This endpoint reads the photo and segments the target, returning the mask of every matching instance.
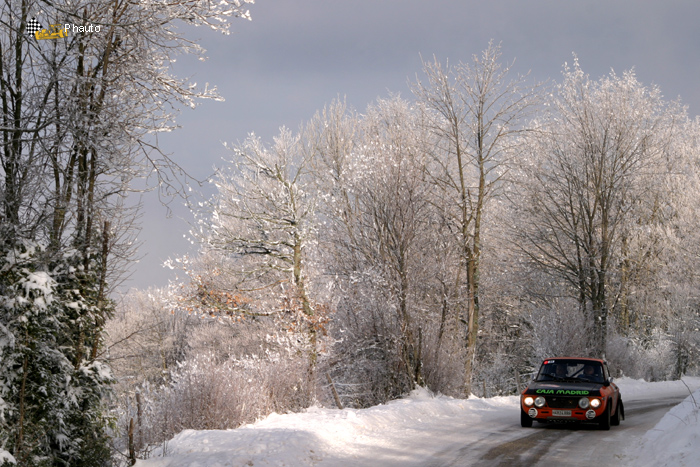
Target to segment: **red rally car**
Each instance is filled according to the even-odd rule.
[[[521,427],[532,427],[533,421],[544,422],[561,422],[568,421],[597,423],[602,430],[609,430],[611,425],[618,425],[624,418],[624,407],[619,388],[612,382],[606,362],[600,359],[582,358],[552,358],[544,360],[535,379],[521,392]]]

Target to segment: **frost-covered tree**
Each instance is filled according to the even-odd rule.
[[[414,93],[426,112],[428,127],[435,137],[436,144],[430,175],[454,227],[451,232],[458,240],[463,271],[461,278],[463,289],[463,318],[467,324],[466,336],[465,395],[470,395],[472,370],[476,353],[480,322],[480,309],[479,294],[485,211],[489,202],[494,196],[510,159],[525,119],[535,103],[533,86],[526,86],[525,77],[509,78],[509,66],[503,67],[500,61],[501,53],[500,47],[491,43],[480,56],[474,56],[471,64],[459,64],[455,67],[444,66],[438,61],[423,64],[426,82],[418,81],[414,86]]]
[[[229,251],[233,255],[250,258],[260,258],[252,261],[251,268],[244,268],[243,287],[269,287],[289,278],[301,302],[305,314],[313,315],[305,284],[304,258],[306,243],[310,240],[314,202],[307,188],[308,178],[307,163],[299,136],[283,128],[270,148],[265,147],[259,138],[251,136],[241,145],[233,149],[234,157],[230,168],[218,171],[216,185],[219,191],[216,208],[213,214],[209,243],[217,248]]]
[[[336,273],[341,273],[355,283],[355,289],[365,288],[378,302],[374,304],[365,303],[349,312],[357,314],[367,313],[365,306],[375,308],[381,315],[378,325],[386,328],[384,333],[393,339],[385,343],[396,348],[386,349],[397,356],[397,390],[410,389],[412,384],[424,384],[422,361],[422,330],[425,317],[421,312],[425,289],[421,286],[431,279],[426,265],[429,261],[423,254],[429,228],[429,188],[425,181],[424,172],[427,155],[424,134],[419,115],[405,100],[395,98],[379,101],[369,107],[359,126],[361,136],[352,155],[352,174],[345,189],[347,194],[352,197],[355,211],[351,223],[338,223],[344,230],[347,259],[336,265]]]
[[[271,146],[267,146],[258,137],[251,135],[242,143],[231,148],[233,155],[230,165],[218,170],[214,182],[218,191],[211,203],[210,218],[200,217],[195,235],[203,241],[203,255],[216,258],[216,269],[206,268],[208,276],[215,271],[221,276],[213,287],[211,281],[200,282],[206,288],[210,298],[215,295],[230,303],[229,310],[232,314],[274,315],[280,317],[307,342],[311,370],[316,365],[317,356],[318,332],[322,323],[323,315],[310,296],[309,285],[308,251],[314,243],[314,213],[316,201],[311,188],[308,167],[308,154],[303,137],[283,127]]]
[[[677,154],[672,148],[673,139],[684,137],[678,131],[686,119],[684,112],[675,105],[664,102],[658,89],[642,86],[631,71],[619,76],[613,73],[595,82],[584,74],[576,61],[573,68],[567,68],[551,104],[553,112],[540,120],[538,132],[531,134],[527,155],[519,208],[524,215],[518,229],[519,244],[533,262],[572,289],[591,329],[590,352],[601,356],[605,351],[609,326],[612,316],[625,331],[630,325],[630,288],[664,260],[665,229],[673,215],[673,193],[668,191],[669,176],[678,168]]]
[[[99,399],[110,382],[100,360],[103,325],[111,310],[108,291],[132,251],[128,230],[134,223],[134,211],[126,208],[125,197],[133,178],[156,172],[164,189],[177,187],[173,161],[159,154],[151,139],[153,133],[172,128],[175,105],[192,104],[199,97],[218,97],[211,89],[199,90],[170,74],[169,63],[176,54],[202,51],[175,26],[180,21],[226,31],[230,16],[247,16],[243,1],[206,2],[179,0],[171,2],[91,1],[51,2],[24,0],[0,3],[0,129],[0,243],[2,247],[2,333],[3,370],[0,379],[4,393],[0,407],[2,447],[21,465],[101,465],[107,455],[103,429],[108,420]],[[94,25],[90,33],[71,28],[67,36],[41,41],[27,31],[33,17],[47,30],[54,24]]]
[[[342,101],[335,101],[311,121],[315,154],[313,160],[314,182],[323,196],[319,205],[318,228],[323,229],[316,255],[335,312],[331,324],[332,335],[337,339],[330,361],[333,376],[354,389],[342,395],[352,405],[365,405],[385,401],[412,389],[417,383],[437,390],[458,394],[463,380],[461,371],[455,371],[455,362],[463,362],[462,340],[454,346],[457,326],[455,286],[459,268],[458,251],[451,235],[445,235],[450,228],[442,201],[426,177],[434,141],[426,128],[422,113],[408,101],[397,97],[376,100],[361,116],[349,110]]]

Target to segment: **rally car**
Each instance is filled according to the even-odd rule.
[[[544,422],[561,422],[568,421],[597,423],[600,429],[609,430],[611,425],[618,425],[624,418],[624,407],[619,388],[612,381],[606,362],[600,359],[582,358],[552,358],[544,360],[535,378],[521,393],[521,427],[532,427],[533,421]]]

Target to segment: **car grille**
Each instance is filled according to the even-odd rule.
[[[545,397],[547,405],[551,408],[562,409],[573,409],[578,407],[579,397]]]

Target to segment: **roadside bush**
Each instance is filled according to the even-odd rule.
[[[150,371],[139,373],[127,365],[122,369],[115,407],[119,429],[116,435],[115,450],[122,453],[122,463],[128,463],[129,442],[129,424],[133,423],[132,443],[137,458],[148,458],[156,448],[182,430],[229,429],[253,422],[274,412],[282,413],[301,410],[312,404],[315,391],[309,371],[308,357],[294,345],[294,335],[274,332],[266,320],[232,321],[190,316],[180,311],[152,313],[153,303],[145,307],[130,310],[131,321],[120,320],[119,335],[133,336],[123,342],[116,342],[113,354],[126,357],[131,361],[137,349],[154,362]],[[168,326],[172,329],[188,331],[173,333],[166,345],[157,330],[162,327],[164,321],[175,323],[185,320],[188,326]],[[181,359],[163,365],[162,355],[171,355],[170,349],[177,349]],[[162,315],[162,319],[151,322],[151,315]],[[133,324],[137,329],[128,328],[127,322]]]
[[[298,359],[270,354],[218,362],[214,352],[192,355],[172,372],[171,383],[147,394],[144,429],[146,444],[155,444],[166,440],[184,429],[205,430],[234,428],[247,423],[251,423],[274,412],[298,411],[310,405],[307,376],[301,369],[308,366]]]
[[[632,338],[616,335],[610,337],[607,347],[607,359],[613,376],[626,376],[637,379],[643,379],[647,381],[660,381],[674,379],[676,370],[673,343],[669,337],[656,330],[649,338],[643,340],[639,338]]]

